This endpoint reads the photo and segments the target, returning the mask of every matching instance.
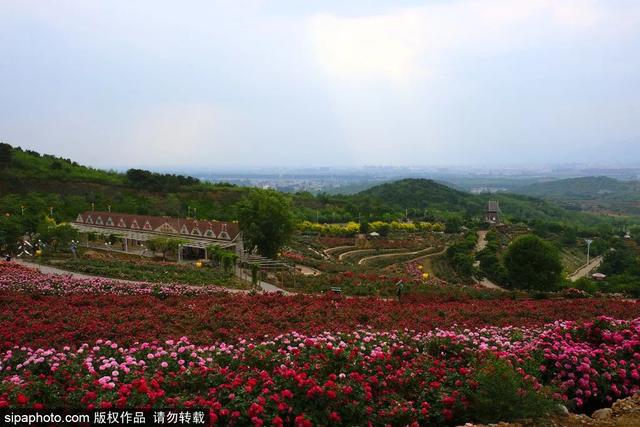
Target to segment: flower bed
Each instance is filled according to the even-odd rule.
[[[224,292],[225,288],[213,285],[197,286],[171,283],[160,284],[145,282],[125,282],[101,278],[81,279],[65,275],[43,274],[33,269],[11,262],[0,261],[0,291],[35,292],[45,294],[90,293],[111,293],[123,295],[161,293],[171,295],[182,295],[205,294]]]
[[[492,375],[497,374],[511,381],[498,385],[509,392],[503,397],[520,412],[511,415],[538,415],[546,407],[539,393],[544,392],[578,410],[597,407],[640,390],[640,319],[629,321],[600,318],[592,323],[557,322],[539,328],[487,327],[470,330],[435,330],[425,333],[411,331],[379,332],[364,330],[343,334],[328,332],[308,336],[294,332],[272,338],[197,345],[191,344],[187,338],[122,346],[108,340],[99,340],[90,345],[32,349],[27,347],[16,347],[0,354],[0,406],[23,407],[111,408],[196,406],[209,408],[213,420],[225,424],[248,425],[355,425],[414,424],[454,425],[470,421],[491,419],[490,409],[500,408],[500,401],[490,402],[490,408],[483,398],[499,391]]]

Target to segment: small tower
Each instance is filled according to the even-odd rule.
[[[501,212],[498,201],[488,201],[487,208],[485,212],[485,221],[492,225],[496,225],[501,223]]]

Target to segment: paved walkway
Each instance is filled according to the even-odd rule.
[[[98,278],[111,280],[115,282],[133,284],[138,283],[141,281],[136,281],[100,276],[91,275],[65,270],[51,266],[31,262],[18,258],[14,258],[15,262],[20,264],[29,268],[35,269],[45,274],[53,274],[67,276],[80,279],[94,279]],[[284,294],[291,295],[291,292],[284,290],[264,281],[260,281],[259,283],[262,292],[281,292]],[[215,285],[232,293],[248,293],[252,290],[228,288],[219,285]],[[186,284],[182,286],[192,287],[194,289],[202,287],[197,285],[190,285]]]
[[[583,277],[587,277],[589,273],[599,267],[603,260],[603,256],[599,256],[592,259],[589,263],[582,266],[569,276],[570,281],[575,281]]]

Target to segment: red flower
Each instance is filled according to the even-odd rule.
[[[26,405],[29,401],[29,398],[23,394],[21,393],[19,393],[16,399],[18,404],[22,405]]]

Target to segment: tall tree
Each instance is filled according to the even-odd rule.
[[[4,143],[0,143],[0,166],[7,166],[11,163],[12,157],[12,147],[8,144]]]
[[[238,217],[244,237],[251,247],[256,246],[261,254],[267,257],[275,258],[279,249],[288,241],[294,230],[294,223],[291,201],[282,194],[274,191],[252,190],[247,196],[238,203]]]
[[[560,259],[557,249],[537,236],[531,235],[527,235],[515,240],[508,248],[504,258],[504,264],[508,272],[509,284],[514,288],[542,291],[550,291],[556,289],[561,280],[562,265]]]

